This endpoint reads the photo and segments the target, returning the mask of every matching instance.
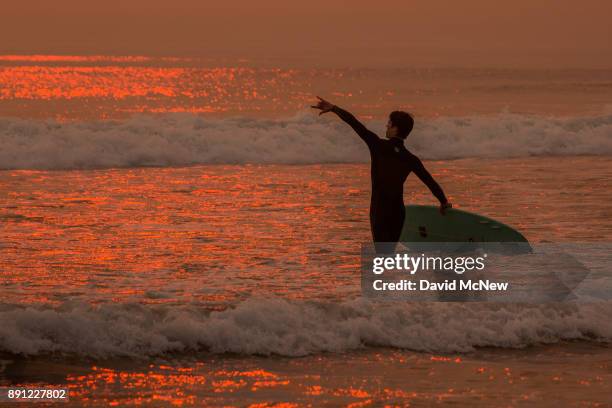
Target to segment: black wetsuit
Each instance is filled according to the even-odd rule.
[[[368,146],[371,157],[371,173],[372,187],[370,211],[370,224],[374,242],[395,243],[399,241],[405,217],[405,211],[403,199],[403,185],[410,172],[414,172],[419,178],[431,191],[441,203],[446,203],[447,200],[442,189],[425,168],[419,158],[408,151],[400,138],[393,138],[386,140],[379,138],[376,134],[369,130],[350,113],[336,106],[331,110],[352,127]]]

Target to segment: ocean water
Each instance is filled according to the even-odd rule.
[[[611,392],[612,303],[608,302],[524,304],[380,302],[360,296],[360,245],[370,240],[368,213],[370,181],[367,150],[349,128],[330,115],[319,117],[306,111],[315,91],[360,114],[370,128],[382,134],[385,113],[397,107],[416,111],[417,125],[406,146],[423,160],[456,207],[490,216],[519,229],[531,242],[604,243],[612,241],[612,117],[610,110],[612,71],[558,70],[547,71],[436,69],[365,70],[281,67],[216,66],[204,61],[98,57],[5,57],[0,57],[0,105],[5,113],[0,120],[0,253],[2,276],[0,315],[0,385],[62,384],[72,390],[72,405],[155,405],[262,406],[347,405],[359,406],[448,404],[554,406],[606,406]],[[411,175],[405,186],[406,203],[435,204],[435,198]]]

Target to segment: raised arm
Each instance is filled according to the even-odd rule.
[[[443,215],[446,209],[452,207],[448,201],[441,187],[434,179],[428,171],[424,166],[419,158],[411,154],[412,168],[413,171],[417,176],[429,189],[435,197],[439,200],[440,204],[440,211]]]
[[[345,122],[350,125],[353,129],[364,141],[371,150],[380,139],[377,135],[368,129],[349,112],[319,97],[317,97],[319,101],[317,105],[312,106],[312,108],[319,109],[321,110],[320,114],[332,111]]]

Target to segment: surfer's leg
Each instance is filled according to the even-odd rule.
[[[405,219],[405,214],[404,205],[402,204],[401,208],[394,211],[393,214],[392,219],[389,223],[389,233],[390,241],[396,243],[399,241],[403,227]]]
[[[385,208],[380,211],[375,212],[371,218],[372,231],[377,252],[390,253],[394,253],[396,249],[396,245],[400,238],[405,218],[405,212],[403,202],[401,206],[394,206],[389,208]]]

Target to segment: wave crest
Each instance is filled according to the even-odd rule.
[[[250,299],[224,311],[210,312],[194,306],[149,306],[137,304],[112,304],[95,307],[81,304],[68,304],[56,309],[27,307],[5,308],[0,313],[0,351],[15,354],[31,355],[58,354],[98,358],[117,357],[145,358],[150,356],[197,351],[266,355],[301,356],[323,352],[342,352],[367,347],[390,347],[420,351],[443,352],[466,352],[478,347],[494,347],[515,348],[536,344],[578,339],[612,341],[612,321],[610,317],[610,302],[591,304],[526,305],[510,304],[380,303],[361,298],[337,303],[329,303],[275,299]]]
[[[107,121],[62,123],[50,121],[0,118],[0,169],[83,169],[146,166],[180,166],[198,164],[228,164],[261,163],[296,164],[365,162],[370,158],[364,145],[348,126],[331,117],[320,119],[311,113],[303,112],[291,118],[272,120],[245,118],[212,119],[189,114],[169,114],[157,116],[135,116],[123,121]],[[456,118],[448,117],[417,122],[417,126],[407,142],[408,148],[424,159],[453,159],[475,157],[498,158],[521,157],[539,155],[612,155],[612,115],[574,118],[550,118],[504,113],[499,115]],[[373,131],[382,131],[384,124],[376,121],[367,124]]]

